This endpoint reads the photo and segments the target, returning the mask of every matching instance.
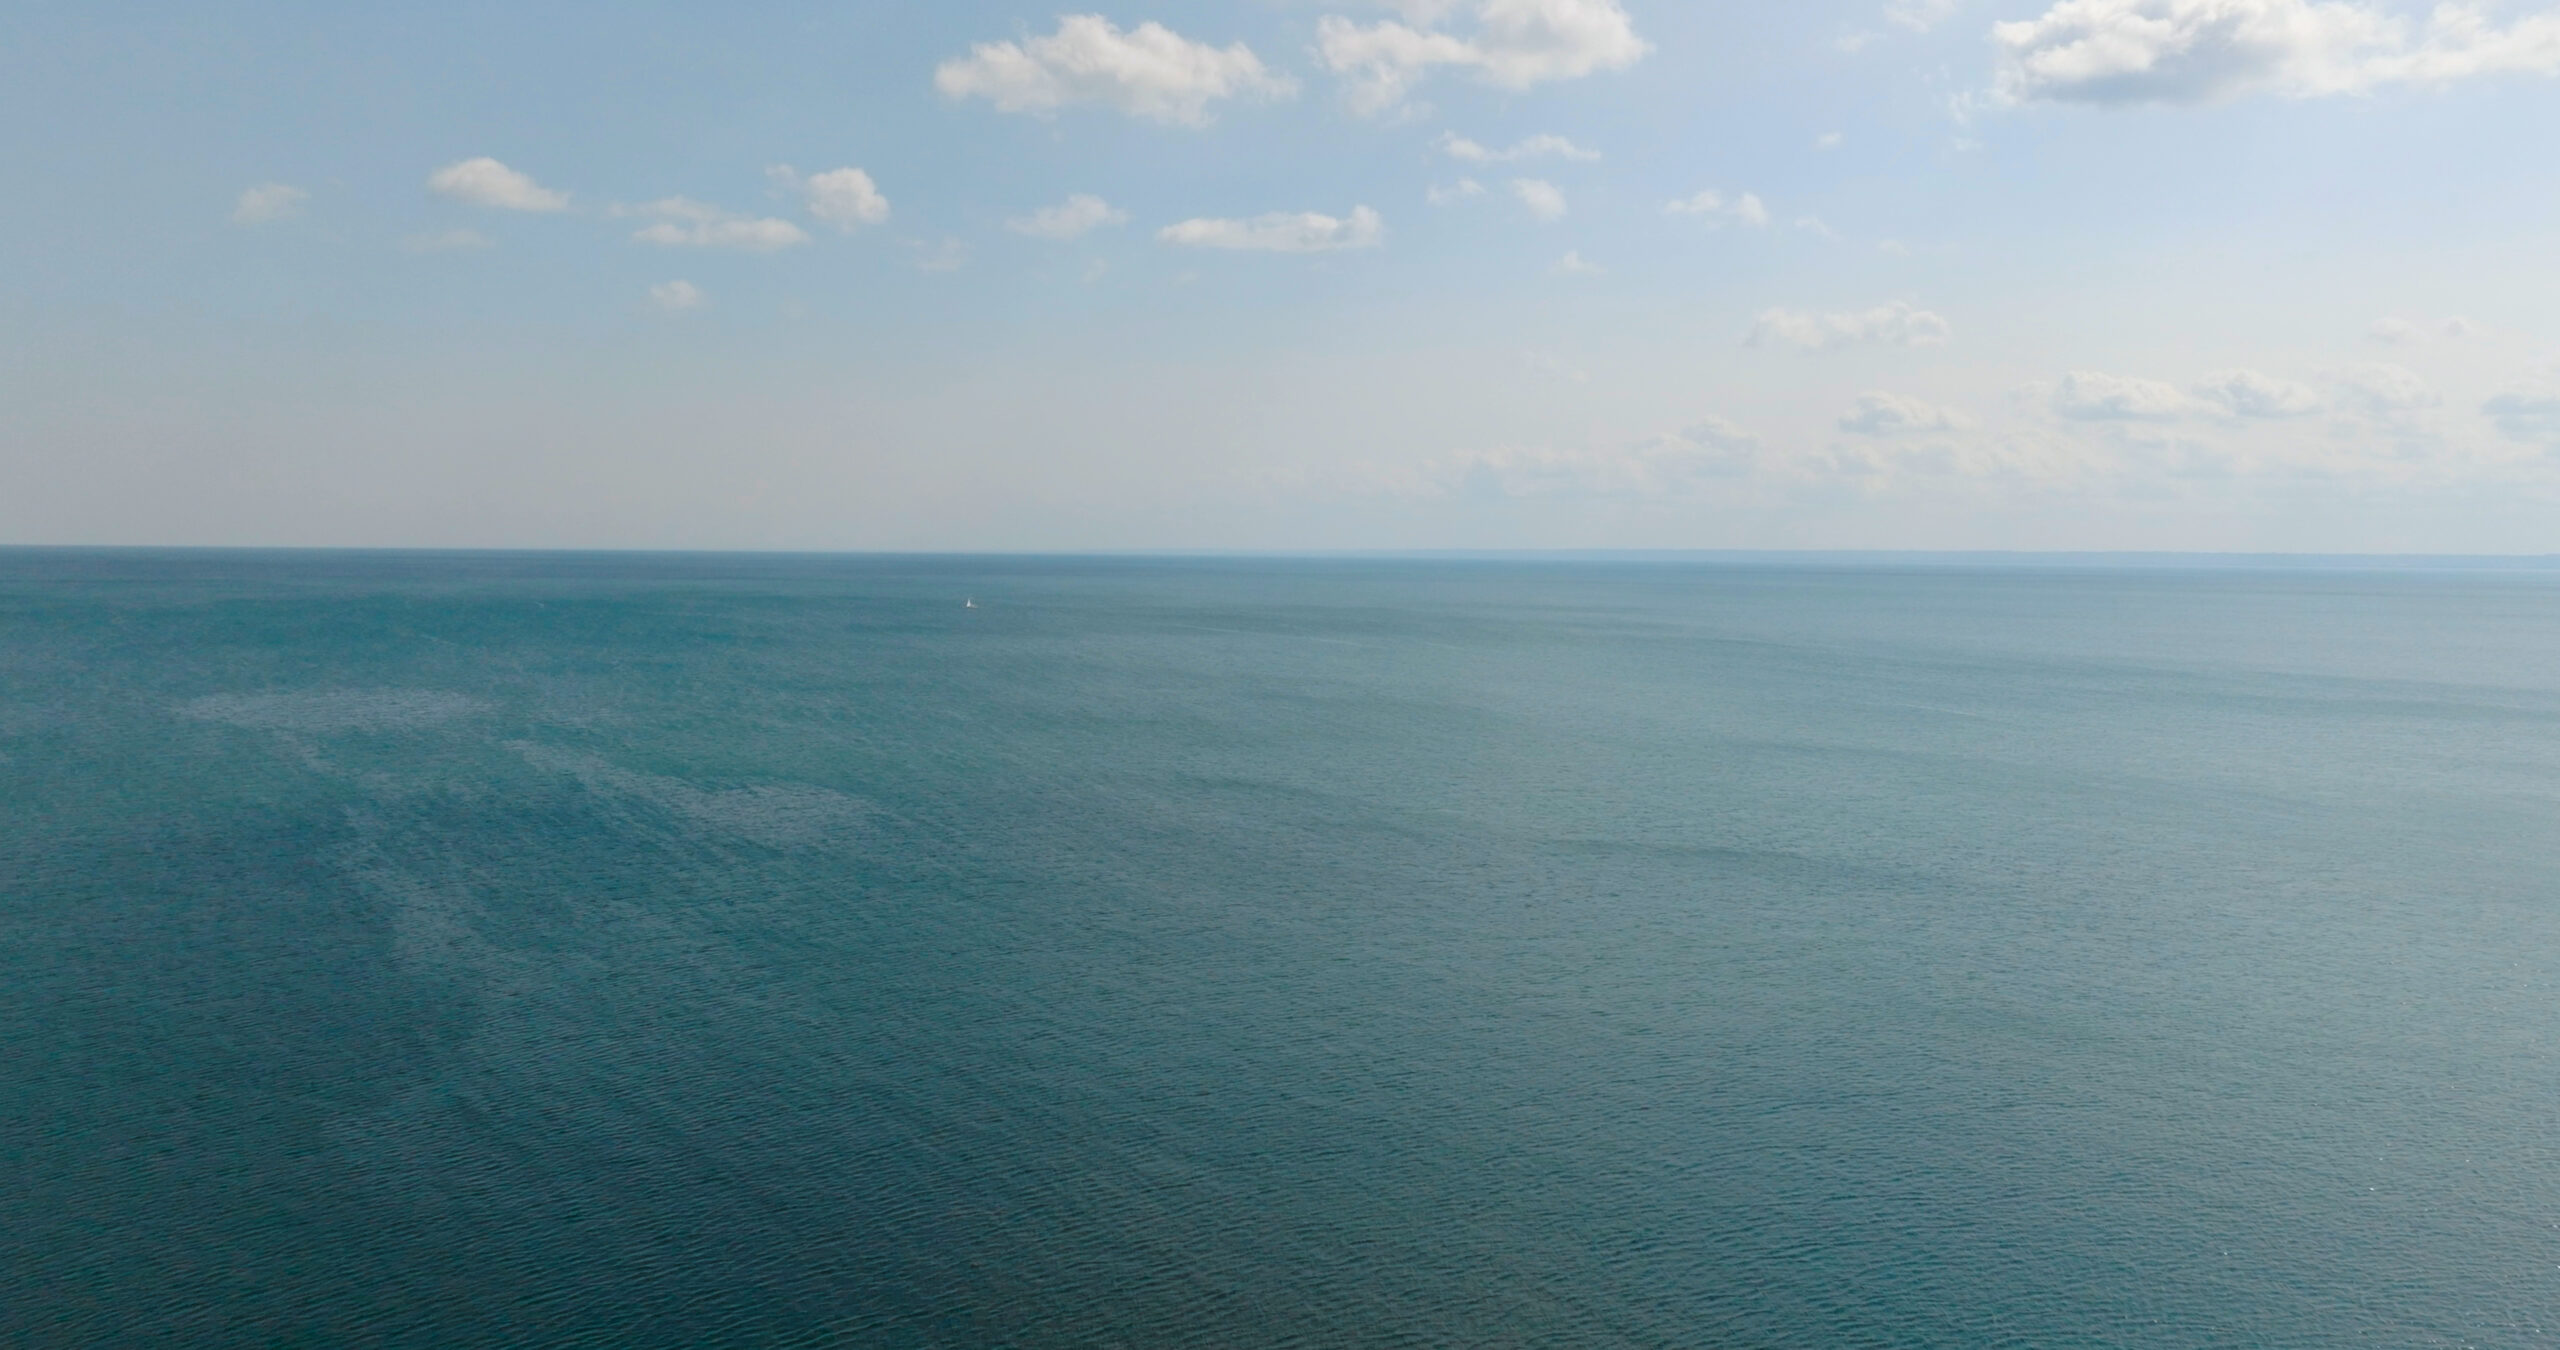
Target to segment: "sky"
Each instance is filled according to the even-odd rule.
[[[1062,8],[1013,0],[371,4],[13,0],[0,33],[0,544],[875,550],[1880,549],[2560,553],[2560,5],[2335,0],[1155,0]]]

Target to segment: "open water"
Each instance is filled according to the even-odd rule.
[[[2518,1347],[2560,1344],[2560,573],[1451,561],[1075,561],[9,552],[0,555],[0,1325],[7,1346],[886,1346]]]

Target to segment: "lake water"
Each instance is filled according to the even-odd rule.
[[[0,1333],[9,1346],[2550,1346],[2560,1337],[2560,573],[1647,562],[972,560],[17,552],[0,555]]]

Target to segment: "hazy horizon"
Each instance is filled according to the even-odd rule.
[[[308,555],[524,558],[575,557],[702,559],[733,558],[955,561],[1380,561],[1801,563],[2026,566],[2046,563],[2074,567],[2280,568],[2489,569],[2539,570],[2560,567],[2560,553],[2344,553],[2175,550],[1987,550],[1981,549],[1471,548],[1210,549],[1204,548],[1036,549],[685,548],[561,546],[78,544],[0,544],[0,553],[41,554]]]

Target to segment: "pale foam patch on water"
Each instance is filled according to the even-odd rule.
[[[329,1123],[330,1168],[367,1196],[388,1241],[417,1241],[447,1225],[499,1244],[566,1223],[638,1222],[656,1189],[702,1158],[692,1132],[666,1113],[703,1075],[701,1056],[727,1054],[706,1039],[720,1023],[711,1010],[772,977],[697,914],[608,886],[573,886],[551,894],[559,913],[548,925],[527,927],[521,864],[539,869],[542,861],[453,830],[431,803],[413,800],[347,810],[350,838],[331,859],[384,920],[390,953],[443,1007],[434,1069],[398,1081],[370,1108]],[[597,757],[564,755],[590,796],[567,814],[675,870],[687,868],[698,811],[738,813],[722,794],[620,769]],[[600,1031],[599,1008],[684,1009],[646,1034]],[[601,1175],[639,1180],[588,1187],[578,1169],[607,1156]],[[687,839],[671,848],[659,810],[677,813]],[[601,1137],[586,1127],[602,1103],[613,1122]],[[583,1269],[576,1253],[561,1256],[562,1270]]]
[[[678,778],[640,773],[620,767],[601,757],[521,742],[512,747],[535,767],[566,773],[600,796],[639,800],[693,821],[713,831],[770,847],[795,848],[847,842],[867,836],[874,830],[880,809],[865,799],[806,783],[771,783],[721,788],[701,788]]]
[[[256,694],[224,694],[201,697],[179,705],[176,710],[183,717],[253,729],[312,734],[357,731],[407,731],[442,725],[481,713],[485,705],[467,696],[446,691],[399,689],[334,689]]]
[[[338,1168],[386,1187],[384,1211],[404,1224],[507,1221],[540,1202],[536,1188],[508,1185],[507,1160],[484,1139],[455,1124],[545,1099],[546,1079],[559,1077],[560,1046],[575,1040],[556,1012],[563,963],[557,954],[541,954],[492,940],[485,893],[492,882],[459,859],[420,856],[412,819],[351,809],[345,818],[356,837],[334,856],[341,873],[386,916],[392,953],[407,971],[468,1004],[467,1032],[443,1048],[445,1070],[401,1084],[372,1111],[335,1121],[329,1131]],[[554,1066],[548,1076],[527,1066]]]
[[[338,853],[336,861],[348,879],[378,902],[389,919],[394,953],[408,966],[483,983],[494,981],[524,982],[531,973],[524,959],[501,951],[480,935],[476,923],[481,907],[472,887],[459,879],[424,877],[402,869],[384,853],[381,841],[387,824],[367,810],[348,810],[347,819],[357,838]]]

